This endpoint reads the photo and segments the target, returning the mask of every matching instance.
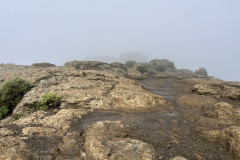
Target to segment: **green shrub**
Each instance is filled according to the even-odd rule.
[[[33,86],[33,85],[29,83],[29,82],[18,77],[16,77],[12,79],[7,81],[4,83],[3,84],[0,89],[0,106],[7,106],[10,111],[12,111],[20,101],[23,97]]]
[[[37,110],[46,110],[53,107],[57,107],[60,106],[62,96],[61,98],[61,96],[57,96],[57,94],[55,93],[49,93],[47,94],[46,94],[42,96],[42,100],[41,101],[37,103]]]
[[[8,115],[8,114],[10,110],[7,108],[9,107],[3,106],[1,107],[0,108],[0,119],[1,119],[7,115]]]
[[[142,66],[138,66],[137,69],[139,72],[143,73],[148,72],[147,66],[143,65]]]
[[[136,61],[132,61],[130,60],[125,63],[125,64],[128,68],[132,68],[136,63]]]
[[[18,114],[13,114],[12,117],[14,121],[18,120],[24,115]]]

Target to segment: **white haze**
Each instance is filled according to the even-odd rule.
[[[239,67],[240,53],[240,0],[171,0],[122,0],[118,1],[108,0],[73,0],[69,1],[63,0],[41,0],[37,1],[29,0],[15,0],[11,1],[3,0],[0,3],[0,62],[6,63],[11,62],[18,64],[25,64],[29,65],[36,62],[48,62],[61,65],[68,61],[75,60],[99,60],[108,62],[117,61],[125,61],[129,57],[139,61],[155,59],[168,59],[174,62],[177,68],[183,68],[195,70],[201,67],[205,67],[211,75],[226,80],[240,81]]]

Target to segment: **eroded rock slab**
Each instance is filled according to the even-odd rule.
[[[13,112],[15,114],[22,115],[26,115],[32,112],[37,101],[40,101],[42,96],[47,93],[57,93],[57,95],[62,96],[62,103],[61,108],[80,108],[103,109],[143,109],[150,108],[156,106],[161,106],[165,104],[165,100],[161,96],[153,94],[149,92],[144,90],[141,86],[132,80],[127,79],[118,75],[101,71],[83,71],[77,70],[70,68],[61,68],[55,67],[51,69],[45,68],[42,69],[50,72],[48,76],[46,76],[39,81],[35,80],[38,84],[32,90],[28,92],[17,106]]]
[[[86,132],[85,148],[87,156],[87,158],[96,160],[99,159],[112,159],[110,160],[118,159],[133,160],[131,159],[144,160],[150,160],[154,159],[154,154],[155,156],[154,149],[150,145],[139,140],[132,139],[127,137],[127,131],[130,126],[126,126],[120,121],[99,121],[89,126]]]
[[[74,159],[76,156],[76,159],[85,159],[84,153],[82,145],[84,140],[81,132],[69,132],[68,130],[71,124],[75,119],[79,119],[87,115],[87,114],[93,110],[71,109],[63,109],[54,115],[49,115],[49,113],[41,111],[36,112],[28,116],[15,121],[11,124],[5,126],[1,126],[0,135],[1,133],[0,143],[0,159],[17,159],[21,160],[44,159]]]

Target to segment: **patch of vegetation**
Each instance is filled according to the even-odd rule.
[[[139,66],[138,65],[137,70],[142,73],[148,72],[147,66],[145,65],[141,65],[143,66]]]
[[[0,119],[1,119],[7,115],[8,115],[8,114],[10,111],[7,106],[3,106],[1,107],[0,108]]]
[[[37,103],[36,109],[39,110],[47,110],[47,109],[60,106],[62,96],[61,98],[61,96],[57,96],[57,94],[55,93],[50,93],[46,94],[42,96],[42,100]]]
[[[14,114],[12,115],[13,121],[19,120],[22,116],[21,114],[20,114]]]
[[[212,89],[212,86],[207,86],[207,89]]]
[[[13,110],[23,97],[33,86],[32,84],[25,80],[18,77],[16,77],[14,78],[3,83],[3,84],[0,89],[0,106],[5,106],[11,111]]]
[[[136,63],[136,61],[128,60],[130,61],[126,61],[125,65],[129,68],[132,68]]]

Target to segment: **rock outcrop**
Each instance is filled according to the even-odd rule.
[[[204,68],[199,68],[199,69],[195,71],[195,74],[204,76],[205,77],[209,76],[208,75],[207,70]]]
[[[220,119],[227,120],[240,121],[240,108],[236,108],[235,110],[234,106],[225,102],[220,102],[215,104],[213,110],[209,111],[206,112],[207,116]]]
[[[201,95],[211,95],[218,98],[222,98],[234,100],[240,100],[240,89],[238,89],[234,87],[226,85],[225,84],[221,82],[221,83],[213,81],[209,81],[209,83],[205,84],[202,83],[193,85],[192,90],[192,92]]]
[[[98,71],[83,71],[77,70],[70,68],[57,68],[57,67],[51,71],[48,76],[39,81],[38,85],[28,92],[17,106],[13,112],[15,114],[21,115],[30,113],[34,107],[37,101],[41,100],[42,95],[49,93],[57,93],[57,95],[62,96],[62,104],[61,108],[81,108],[104,109],[139,109],[145,109],[151,107],[164,105],[165,101],[162,97],[143,90],[143,88],[135,82],[131,80],[109,73]]]
[[[125,76],[127,75],[127,69],[125,65],[121,63],[117,62],[109,63],[111,64],[95,61],[76,61],[76,60],[74,61],[66,62],[64,66],[67,67],[71,67],[80,70],[98,70],[102,71],[103,70],[107,70],[109,72],[116,73]]]
[[[238,126],[231,126],[231,127],[221,130],[209,130],[200,128],[196,129],[205,137],[209,140],[211,141],[215,141],[220,143],[224,145],[229,151],[232,154],[238,159],[240,159],[240,127]]]
[[[33,63],[32,66],[39,67],[57,67],[55,66],[57,65],[46,62],[42,62],[44,63]]]
[[[163,72],[175,72],[176,70],[176,68],[173,62],[168,61],[170,60],[164,59],[153,59],[155,60],[151,60],[148,64],[149,67],[158,71]]]
[[[77,120],[80,120],[94,110],[76,109],[62,109],[55,114],[51,115],[47,112],[41,111],[35,112],[28,116],[15,121],[11,124],[1,126],[0,133],[0,159],[17,159],[21,160],[34,159],[77,159],[81,160],[90,159],[133,159],[152,160],[155,156],[155,152],[152,146],[139,140],[128,137],[128,133],[135,128],[120,121],[99,121],[93,124],[85,125],[81,130],[81,125],[77,126],[72,124]]]
[[[0,120],[0,159],[15,159],[19,160],[42,159],[50,160],[57,159],[61,160],[116,159],[213,159],[231,160],[235,158],[240,159],[240,131],[239,127],[240,121],[240,111],[239,107],[240,101],[240,82],[227,82],[214,78],[196,74],[188,70],[177,70],[172,62],[165,60],[154,60],[149,63],[137,63],[129,69],[122,63],[83,62],[79,61],[70,62],[61,67],[42,64],[29,66],[5,65],[0,66],[0,85],[11,78],[18,76],[31,82],[34,86],[23,98],[12,113]],[[35,107],[46,93],[54,93],[62,97],[60,105],[44,111],[40,111]],[[145,65],[148,71],[142,73],[136,70],[139,65]],[[137,82],[125,77],[138,78]],[[199,134],[207,139],[203,139]]]
[[[154,150],[150,145],[139,140],[132,139],[127,137],[127,133],[130,126],[126,126],[122,123],[119,121],[100,121],[88,127],[86,131],[86,135],[85,146],[86,154],[88,159],[98,160],[99,159],[107,159],[112,160],[119,159],[130,160],[134,159],[143,160],[150,160],[154,159]]]
[[[238,89],[231,89],[233,90],[228,90],[222,93],[222,97],[227,98],[234,100],[240,100],[240,90]]]
[[[212,87],[208,85],[205,85],[197,84],[193,86],[192,91],[195,93],[202,95],[215,95],[218,93],[213,89],[212,88]]]
[[[50,115],[46,112],[40,111],[34,113],[29,116],[22,118],[12,123],[5,126],[1,126],[0,133],[0,159],[15,159],[19,160],[42,159],[50,160],[55,159],[72,159],[75,157],[78,159],[86,159],[85,154],[82,147],[80,147],[83,142],[83,138],[80,132],[69,131],[72,122],[76,119],[82,118],[93,110],[69,109],[63,109],[54,115]]]
[[[72,67],[40,67],[28,66],[6,65],[0,67],[1,80],[0,84],[7,80],[17,76],[27,80],[34,84],[35,86],[32,90],[28,92],[17,106],[13,112],[14,115],[21,116],[28,115],[34,111],[34,107],[37,101],[39,101],[44,94],[49,93],[57,93],[57,95],[62,96],[61,108],[83,108],[106,109],[126,109],[130,110],[135,109],[145,109],[157,106],[162,106],[165,104],[165,100],[161,96],[153,94],[143,89],[140,85],[133,81],[125,78],[117,73],[104,71],[84,70],[75,69]],[[118,68],[123,70],[127,69],[120,63],[113,63],[110,65],[116,69]]]
[[[101,69],[103,68],[99,66],[107,65],[109,64],[101,62],[95,61],[75,61],[77,60],[74,61],[66,62],[64,66],[67,67],[72,67],[76,69],[85,70],[92,70]]]

